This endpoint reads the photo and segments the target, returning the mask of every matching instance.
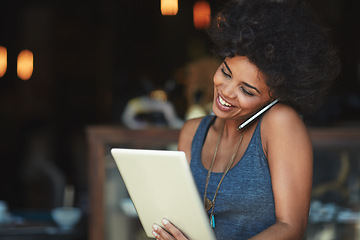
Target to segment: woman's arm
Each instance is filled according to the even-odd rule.
[[[262,139],[265,153],[268,159],[271,177],[275,203],[276,223],[267,229],[250,239],[257,240],[264,239],[269,240],[273,239],[280,240],[292,239],[290,240],[302,239],[306,229],[309,211],[312,183],[313,159],[312,144],[307,130],[300,116],[291,108],[285,105],[279,104],[266,114],[264,116],[261,128],[262,134]]]

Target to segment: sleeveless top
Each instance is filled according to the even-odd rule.
[[[219,189],[214,208],[215,226],[214,230],[217,240],[240,240],[247,239],[266,229],[275,223],[276,218],[273,192],[269,168],[267,159],[263,151],[260,132],[261,118],[257,125],[250,142],[244,154],[239,162],[228,171]],[[190,167],[202,200],[204,196],[205,184],[208,171],[203,165],[201,159],[202,148],[209,129],[217,117],[208,115],[203,118],[196,132],[192,142]],[[209,180],[207,192],[207,197],[212,200],[219,182],[223,173],[212,172]],[[207,213],[210,215],[211,210]]]

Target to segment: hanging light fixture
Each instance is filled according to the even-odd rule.
[[[161,11],[162,15],[176,15],[178,11],[178,0],[161,0]]]
[[[1,46],[0,47],[0,77],[3,77],[6,72],[7,68],[7,49],[5,47]]]
[[[197,29],[205,29],[209,27],[211,19],[211,10],[210,5],[207,1],[203,0],[198,0],[200,1],[196,1],[193,7],[193,13],[194,27]]]
[[[33,72],[33,54],[31,51],[27,50],[24,50],[19,53],[17,61],[17,74],[20,79],[24,80],[28,80],[31,76]]]

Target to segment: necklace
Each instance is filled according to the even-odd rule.
[[[216,157],[218,149],[223,133],[225,122],[223,122],[217,141],[213,157],[207,176],[205,185],[204,200],[204,205],[207,212],[211,209],[210,218],[210,223],[213,229],[214,227],[215,229],[215,220],[214,213],[215,201],[221,184],[225,176],[231,167],[234,162],[235,157],[241,144],[245,131],[245,129],[242,133],[238,142],[235,150],[226,168],[218,185],[212,201],[208,198],[206,197],[207,193],[207,190],[210,177]]]

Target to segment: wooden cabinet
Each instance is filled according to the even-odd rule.
[[[141,228],[138,219],[129,217],[120,210],[119,201],[127,196],[127,191],[116,168],[109,151],[113,147],[156,149],[175,149],[180,130],[160,128],[141,130],[131,130],[116,126],[90,126],[86,129],[88,141],[90,211],[89,218],[89,240],[121,240],[142,239],[135,232]],[[360,128],[319,128],[310,130],[314,148],[314,186],[313,191],[314,199],[326,199],[328,193],[338,194],[348,206],[360,211],[360,202],[357,194],[360,194]],[[334,231],[340,227],[347,229],[346,234],[353,236],[347,239],[356,239],[358,233],[354,224],[343,224],[337,225],[336,221],[332,220]],[[325,229],[329,224],[310,223],[307,235],[309,239]],[[345,239],[340,237],[335,239]]]

